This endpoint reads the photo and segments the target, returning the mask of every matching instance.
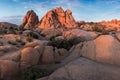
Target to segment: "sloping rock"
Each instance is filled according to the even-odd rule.
[[[68,53],[70,54],[63,60],[62,59],[62,63],[64,63],[65,64],[70,62],[80,57],[81,56],[83,56],[90,59],[96,59],[94,57],[95,53],[96,55],[95,50],[95,45],[93,41],[87,41],[89,42],[84,42],[77,44],[79,45],[74,45],[69,51]],[[88,46],[88,44],[89,44],[89,45]],[[89,48],[88,49],[88,47],[89,47]],[[93,55],[92,56],[92,54],[93,54]],[[93,58],[91,58],[91,57],[92,57]]]
[[[54,60],[55,58],[55,62],[61,62],[61,60],[63,60],[66,56],[68,53],[68,51],[66,49],[62,48],[60,49],[55,49],[54,58],[55,56]]]
[[[22,21],[22,25],[21,23],[20,27],[26,28],[24,29],[35,28],[35,25],[37,25],[39,21],[37,14],[32,10],[31,10],[27,12]]]
[[[0,30],[14,28],[12,29],[17,28],[17,25],[11,23],[5,22],[0,22]]]
[[[12,46],[0,46],[0,57],[8,53],[13,52],[18,50],[16,47]]]
[[[72,12],[69,10],[64,11],[61,7],[57,7],[56,9],[53,9],[48,12],[47,13],[45,16],[44,15],[40,22],[38,26],[40,28],[46,29],[51,28],[65,27],[69,28],[73,28],[75,24],[75,21],[72,15]]]
[[[78,29],[71,29],[73,30],[64,31],[63,33],[63,37],[68,40],[69,40],[73,43],[77,43],[85,41],[87,41],[95,39],[98,35],[98,34],[94,32],[90,32]]]
[[[118,40],[120,40],[120,33],[116,33],[115,35]]]
[[[73,61],[57,70],[48,77],[47,77],[42,80],[119,80],[120,76],[120,68],[118,67],[113,66],[109,65],[101,64],[102,63],[97,63],[93,61],[83,58],[79,58],[79,59]],[[37,80],[41,80],[43,79],[39,79]]]
[[[0,60],[9,60],[16,61],[20,61],[20,55],[21,55],[20,51],[14,51],[16,52],[12,52],[0,57]]]
[[[104,62],[112,64],[120,65],[119,58],[120,60],[120,42],[118,41],[113,37],[109,35],[106,35],[98,37],[95,41],[94,41],[96,45],[96,60],[102,62]]]
[[[120,42],[116,39],[110,35],[103,35],[99,37],[92,41],[82,42],[75,46],[73,46],[73,47],[70,51],[69,56],[64,60],[63,61],[63,62],[67,62],[66,63],[77,58],[81,56],[91,59],[95,61],[106,63],[110,64],[119,65],[120,67],[120,61],[119,63],[120,55]]]
[[[45,64],[50,64],[54,63],[54,58],[53,53],[54,55],[53,47],[51,46],[46,46],[43,53],[42,58],[42,63]]]
[[[31,65],[36,65],[38,63],[40,55],[38,51],[36,49],[29,47],[25,48],[21,51],[21,65],[24,64],[22,65],[26,64]]]
[[[17,62],[12,61],[8,60],[0,60],[0,72],[1,78],[7,80],[11,80],[9,79],[16,75],[19,71],[19,63]]]

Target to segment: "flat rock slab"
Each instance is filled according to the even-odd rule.
[[[115,66],[111,65],[104,64],[95,62],[84,58],[78,58],[80,59],[75,59],[77,60],[73,61],[66,65],[60,68],[53,73],[48,77],[47,76],[46,80],[119,80],[120,78],[120,67]],[[37,80],[41,80],[43,79],[39,79]]]

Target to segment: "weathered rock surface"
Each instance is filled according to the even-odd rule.
[[[118,40],[120,40],[120,33],[116,33],[115,35]]]
[[[72,43],[77,43],[85,41],[87,41],[95,39],[98,35],[97,33],[93,32],[88,32],[83,30],[77,29],[71,29],[73,30],[64,31],[63,33],[63,37],[68,40],[72,41]]]
[[[75,21],[72,15],[72,12],[69,10],[64,11],[61,7],[57,7],[56,9],[53,9],[48,12],[47,13],[41,20],[38,26],[40,28],[46,29],[51,28],[65,27],[69,28],[73,28],[75,24]]]
[[[16,75],[20,69],[19,68],[19,63],[17,62],[12,61],[8,60],[0,60],[0,70],[1,78],[6,80]]]
[[[110,35],[103,35],[99,37],[92,41],[89,41],[81,43],[75,46],[73,46],[73,48],[69,51],[71,51],[70,55],[64,60],[62,61],[64,62],[68,62],[77,58],[81,56],[91,59],[95,61],[106,63],[110,64],[119,65],[120,67],[120,61],[119,63],[120,55],[120,50],[119,52],[120,48],[120,42],[116,39]]]
[[[118,41],[116,41],[118,40],[113,37],[109,35],[105,35],[103,36],[98,37],[95,41],[94,41],[96,45],[96,60],[102,62],[104,62],[112,64],[120,65],[119,58],[120,60],[120,50],[119,52],[120,48],[120,42]]]
[[[21,62],[22,64],[35,65],[38,63],[40,55],[38,51],[36,49],[29,47],[25,48],[21,51]]]
[[[68,53],[68,51],[66,49],[62,48],[60,49],[55,49],[55,50],[54,56],[55,62],[61,62],[61,60],[63,60],[66,56]]]
[[[14,28],[12,29],[17,28],[17,25],[11,23],[5,22],[0,22],[0,30]]]
[[[79,59],[73,61],[69,63],[61,68],[57,70],[48,77],[40,79],[37,80],[119,80],[120,76],[120,68],[118,67],[113,66],[99,63],[83,58],[79,58]]]
[[[21,23],[20,27],[24,27],[25,29],[34,28],[36,28],[34,27],[38,24],[39,20],[37,14],[32,10],[31,10],[27,12],[22,21],[22,25]]]
[[[54,63],[54,58],[53,53],[54,55],[53,47],[51,46],[46,46],[43,53],[42,58],[42,63],[45,64],[50,64]]]

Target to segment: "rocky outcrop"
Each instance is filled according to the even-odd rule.
[[[12,29],[17,28],[17,25],[11,23],[5,22],[0,22],[0,30],[5,29],[7,29],[14,28]]]
[[[103,25],[104,25],[106,30],[112,31],[113,30],[120,31],[120,30],[119,26],[120,27],[119,23],[120,25],[120,20],[114,19],[113,19],[109,21],[104,21],[98,22]]]
[[[36,49],[29,47],[25,48],[21,51],[21,62],[22,64],[35,65],[38,63],[40,55],[38,51]]]
[[[14,61],[6,60],[0,60],[0,72],[1,76],[0,74],[0,80],[1,78],[7,80],[9,80],[7,79],[12,80],[11,77],[15,76],[16,74],[17,73],[18,73],[20,69],[19,68],[19,63]]]
[[[92,41],[89,41],[81,43],[75,46],[73,46],[73,48],[69,51],[71,51],[71,55],[69,52],[70,55],[64,60],[62,61],[64,62],[68,62],[73,60],[81,56],[91,59],[95,61],[101,62],[103,63],[112,64],[120,66],[120,61],[119,63],[120,55],[120,50],[119,52],[120,48],[120,42],[112,36],[110,35],[103,35],[99,37]]]
[[[98,34],[94,32],[89,32],[91,31],[88,32],[83,30],[77,29],[71,29],[73,30],[64,31],[63,33],[63,37],[68,40],[69,40],[73,43],[77,43],[85,41],[87,41],[95,39],[98,35]]]
[[[39,20],[37,14],[32,10],[31,10],[27,12],[22,21],[22,24],[18,27],[27,29],[32,28],[36,28],[34,27],[38,24]]]
[[[61,7],[57,7],[56,9],[53,9],[48,12],[47,13],[41,20],[38,26],[38,27],[43,29],[52,28],[64,27],[69,28],[73,28],[75,24],[75,21],[72,15],[72,12],[69,10],[64,11]]]
[[[42,63],[46,64],[50,64],[54,63],[54,57],[53,53],[54,55],[53,47],[51,46],[46,46],[44,52],[42,56]]]
[[[45,78],[46,77],[39,79],[36,80],[119,80],[120,76],[120,69],[119,67],[115,67],[110,65],[106,65],[99,63],[97,63],[93,61],[83,58],[78,58],[80,59],[77,59],[71,62],[57,70],[49,76]]]

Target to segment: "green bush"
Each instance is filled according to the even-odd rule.
[[[53,39],[49,42],[48,43],[48,44],[46,45],[55,47],[60,48],[64,48],[68,50],[72,47],[72,45],[69,41],[65,40],[57,40]]]
[[[22,43],[21,42],[23,41],[20,39],[16,38],[16,42]]]
[[[8,43],[12,45],[16,45],[16,43],[12,41],[8,41]]]
[[[94,30],[92,31],[102,32],[102,29],[98,28],[100,27],[95,26],[91,28]]]
[[[44,69],[42,69],[35,67],[29,67],[31,68],[27,68],[23,70],[22,69],[21,76],[22,80],[35,80],[39,78],[44,77],[50,75],[53,71],[48,70]]]
[[[30,36],[29,35],[26,39],[26,41],[31,42],[33,41],[33,38]]]
[[[104,29],[101,33],[104,35],[110,34],[109,33],[109,32],[105,30]]]

